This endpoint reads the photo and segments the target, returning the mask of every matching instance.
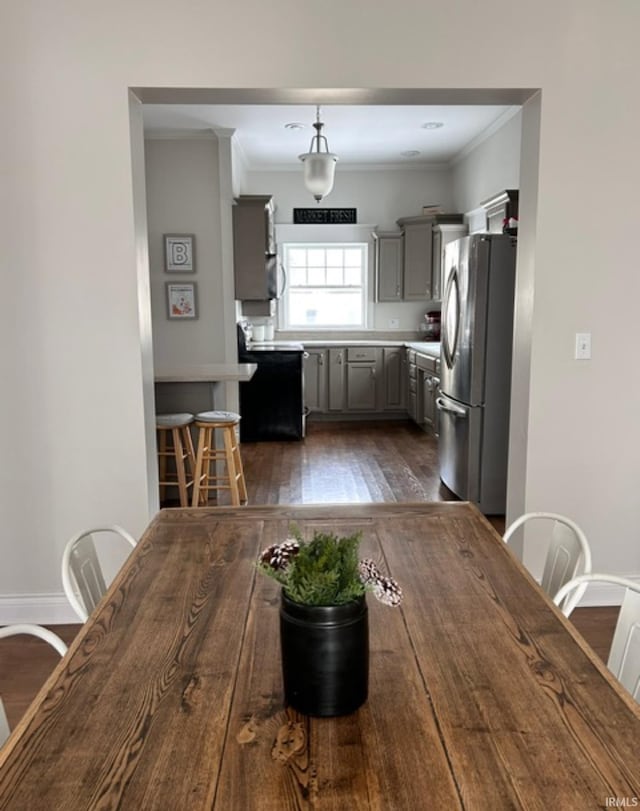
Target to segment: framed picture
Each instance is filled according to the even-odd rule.
[[[166,283],[168,315],[168,319],[197,319],[197,307],[196,282],[181,284],[183,283]]]
[[[164,234],[164,241],[165,263],[165,271],[171,273],[191,273],[195,272],[194,252],[195,238],[192,234],[188,235]]]

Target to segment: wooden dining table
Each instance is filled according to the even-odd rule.
[[[425,503],[177,509],[162,510],[153,520],[103,598],[0,753],[0,810],[106,809],[186,811],[286,811],[308,809],[403,811],[528,809],[573,811],[640,804],[640,709],[534,581],[484,517],[469,503]],[[362,531],[361,550],[400,583],[405,595],[401,607],[387,607],[369,595],[370,671],[368,700],[355,714],[334,718],[305,717],[284,705],[279,648],[279,584],[259,573],[255,565],[260,550],[287,537],[292,522],[308,538],[315,529],[345,535]]]

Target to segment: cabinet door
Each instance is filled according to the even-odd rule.
[[[384,390],[382,407],[386,410],[402,410],[405,406],[406,376],[405,348],[383,348],[383,372]]]
[[[273,220],[273,203],[271,197],[259,195],[245,195],[239,197],[232,209],[235,294],[236,299],[263,301],[274,299],[277,294],[276,279],[277,267]]]
[[[362,411],[376,411],[376,362],[365,362],[363,363],[347,363],[347,410]]]
[[[304,367],[304,405],[312,412],[326,412],[328,408],[327,387],[328,351],[324,348],[310,349],[305,350]]]
[[[343,347],[339,349],[330,349],[328,354],[329,356],[329,363],[328,380],[329,384],[328,401],[328,407],[329,411],[343,411],[345,406],[345,369],[346,365],[345,361],[346,351]]]
[[[432,296],[432,284],[431,280],[432,266],[432,222],[405,225],[404,230],[404,300],[430,300]]]
[[[402,287],[403,266],[402,255],[402,234],[390,236],[378,236],[376,243],[377,300],[382,302],[387,301],[401,301],[403,292]]]

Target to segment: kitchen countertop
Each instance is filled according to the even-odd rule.
[[[432,341],[434,342],[405,342],[405,345],[409,348],[414,350],[419,353],[439,358],[440,356],[440,350],[441,344],[438,342]]]
[[[273,341],[252,341],[247,344],[247,352],[266,351],[304,351],[303,343],[298,341],[281,341],[275,340]]]
[[[255,372],[258,365],[251,363],[241,363],[237,364],[227,363],[213,363],[209,364],[189,365],[172,367],[159,371],[155,375],[155,383],[213,382],[227,382],[236,381],[241,382],[250,380]]]

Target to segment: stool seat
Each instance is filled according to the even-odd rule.
[[[194,415],[190,413],[173,413],[171,414],[162,414],[156,415],[156,426],[159,428],[163,428],[182,427],[191,424],[194,420]]]
[[[198,430],[198,439],[192,498],[192,507],[205,506],[208,502],[208,496],[210,491],[228,491],[232,506],[239,506],[247,503],[247,492],[237,434],[237,427],[240,421],[240,415],[230,411],[213,410],[195,414],[195,424]],[[216,447],[216,431],[221,431],[223,447]]]
[[[215,423],[236,423],[240,421],[240,415],[234,412],[229,411],[216,410],[212,411],[201,412],[195,415],[195,420],[198,422]]]
[[[184,507],[189,506],[189,500],[188,488],[193,486],[195,463],[195,457],[190,428],[194,421],[194,414],[182,412],[156,415],[156,429],[158,436],[158,468],[161,503],[167,487],[178,487],[180,505]],[[170,464],[171,470],[167,469]]]

